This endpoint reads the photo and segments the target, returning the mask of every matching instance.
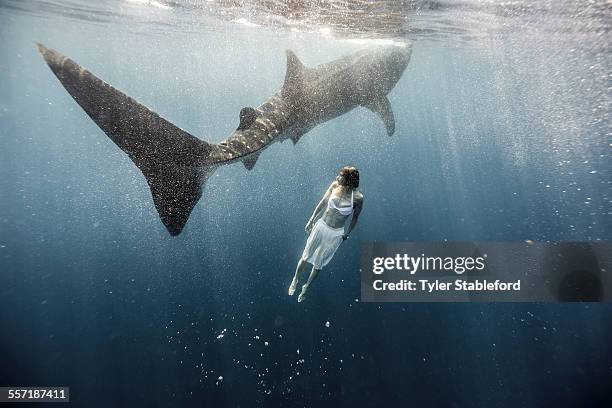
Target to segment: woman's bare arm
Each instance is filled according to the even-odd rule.
[[[363,206],[363,197],[360,197],[362,198],[355,202],[354,210],[351,221],[348,228],[343,237],[344,239],[348,238],[348,236],[351,232],[357,223]]]
[[[333,181],[318,204],[309,220],[308,221],[306,226],[306,230],[309,234],[311,228],[318,219],[322,214],[327,206],[327,202],[333,190],[337,185],[337,181]]]

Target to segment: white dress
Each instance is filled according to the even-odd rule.
[[[323,218],[319,218],[315,224],[307,240],[305,248],[302,255],[302,259],[312,264],[315,269],[321,269],[327,265],[332,258],[342,242],[344,233],[344,226],[337,228],[333,228],[326,224]],[[343,215],[348,216],[353,212],[353,192],[351,192],[351,205],[346,207],[337,207],[333,200],[335,196],[330,196],[328,203],[328,208],[334,208]]]

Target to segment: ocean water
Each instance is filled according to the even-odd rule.
[[[608,241],[612,239],[611,26],[609,1],[540,1],[256,2],[3,0],[0,7],[0,385],[71,386],[71,404],[86,407],[417,406],[481,407],[604,406],[612,402],[612,308],[607,304],[371,304],[359,302],[359,247],[365,241]],[[207,184],[181,236],[171,237],[160,222],[143,175],[74,102],[39,56],[35,42],[54,48],[187,131],[210,142],[220,142],[236,128],[241,107],[258,105],[281,87],[285,72],[285,49],[292,49],[307,66],[327,62],[362,48],[406,41],[414,43],[411,62],[389,98],[398,122],[395,135],[388,137],[379,118],[362,107],[312,130],[294,146],[289,140],[266,149],[250,173],[240,163],[219,169]],[[306,239],[303,227],[319,199],[342,165],[357,165],[366,202],[359,224],[300,304],[285,294]]]

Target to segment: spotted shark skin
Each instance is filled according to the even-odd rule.
[[[123,150],[143,173],[150,187],[153,200],[162,222],[172,236],[180,235],[195,205],[201,199],[204,183],[219,166],[241,161],[248,170],[253,169],[261,152],[273,143],[290,139],[294,144],[313,127],[344,114],[359,106],[366,107],[380,116],[389,136],[395,132],[395,120],[387,95],[400,79],[410,60],[411,44],[407,43],[359,51],[334,61],[311,68],[306,68],[293,52],[287,50],[287,71],[282,89],[256,108],[242,108],[239,127],[222,142],[215,144],[197,138],[164,119],[154,112],[97,77],[72,60],[38,43],[38,48],[49,67],[67,91],[88,115],[118,147]]]

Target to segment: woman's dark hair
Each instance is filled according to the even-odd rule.
[[[345,166],[340,170],[338,178],[338,183],[343,186],[349,187],[353,189],[358,188],[359,184],[359,172],[356,167],[349,166]]]

